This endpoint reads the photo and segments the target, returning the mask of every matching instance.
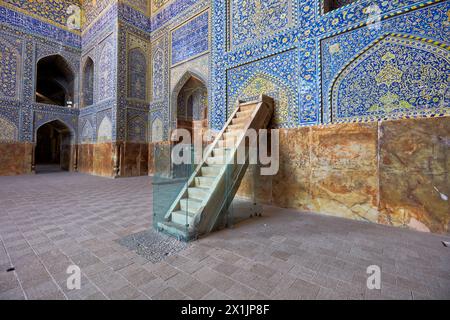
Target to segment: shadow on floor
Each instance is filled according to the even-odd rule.
[[[42,174],[59,173],[63,172],[65,171],[61,169],[60,165],[48,164],[50,165],[37,165],[36,168],[36,174]]]

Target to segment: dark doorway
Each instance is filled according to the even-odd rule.
[[[36,172],[58,171],[63,170],[67,171],[70,169],[71,157],[71,131],[65,124],[57,120],[43,125],[37,130],[36,139],[35,158]]]
[[[53,55],[40,59],[37,65],[36,90],[36,102],[61,106],[70,106],[73,104],[74,92],[74,81],[75,77],[73,72],[64,58],[59,55]]]
[[[356,1],[357,0],[324,0],[323,5],[323,9],[324,13],[327,13],[333,11],[342,7],[350,4]]]

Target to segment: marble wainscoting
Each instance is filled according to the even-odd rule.
[[[0,143],[0,176],[9,176],[16,175],[31,174],[32,172],[33,151],[34,147],[32,143],[23,143],[17,142],[15,143]]]
[[[238,192],[239,196],[247,198],[255,197],[261,203],[353,219],[366,221],[429,232],[445,234],[450,234],[450,185],[448,179],[450,164],[450,117],[411,119],[373,123],[340,124],[280,130],[280,169],[276,176],[255,178],[254,168],[247,173]]]
[[[122,146],[122,151],[120,175],[122,177],[131,177],[147,175],[149,171],[148,166],[149,163],[148,158],[148,144],[144,143],[125,142]]]
[[[84,173],[107,177],[128,177],[146,175],[148,174],[148,145],[144,143],[120,142],[115,143],[107,143],[83,144],[78,146],[78,171]]]
[[[78,145],[78,171],[84,173],[100,176],[109,177],[115,177],[114,168],[114,154],[113,152],[115,148],[112,143],[98,143],[96,144],[86,144]]]
[[[380,146],[379,150],[380,180],[380,216],[378,220],[382,223],[397,226],[407,226],[414,229],[439,233],[450,233],[450,184],[449,180],[450,168],[450,117],[443,118],[417,119],[384,122],[380,128]]]
[[[81,144],[77,146],[78,150],[78,162],[77,166],[79,172],[91,174],[93,171],[94,148],[94,144]]]
[[[378,218],[377,204],[378,200],[378,177],[377,154],[377,123],[357,124],[335,125],[325,127],[311,128],[311,147],[310,159],[311,163],[310,190],[311,202],[309,206],[310,210],[317,212],[322,212],[346,218],[376,222]]]

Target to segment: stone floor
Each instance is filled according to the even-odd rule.
[[[49,173],[34,176],[0,177],[0,299],[380,299],[419,299],[450,298],[450,248],[445,248],[441,242],[449,238],[336,218],[266,207],[262,218],[254,218],[190,244],[187,248],[159,263],[152,263],[115,242],[123,237],[150,228],[152,199],[151,178],[145,177],[114,180],[70,173]],[[68,265],[80,265],[83,274],[80,290],[68,291],[66,284]],[[366,284],[368,265],[379,265],[382,270],[382,290],[368,290]],[[6,272],[13,265],[14,271]]]

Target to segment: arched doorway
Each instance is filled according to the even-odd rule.
[[[35,156],[34,158],[36,171],[37,173],[44,172],[65,170],[66,171],[70,170],[71,158],[71,148],[72,132],[64,123],[58,120],[54,120],[39,127],[36,133],[36,139]]]
[[[58,54],[41,58],[37,64],[36,87],[36,102],[61,106],[72,106],[74,97],[74,83],[75,77],[74,73],[64,58]]]
[[[192,135],[194,130],[198,133],[204,134],[202,133],[207,129],[208,125],[207,121],[208,97],[207,89],[204,83],[199,79],[194,76],[191,76],[182,87],[177,96],[177,129],[187,129]]]

